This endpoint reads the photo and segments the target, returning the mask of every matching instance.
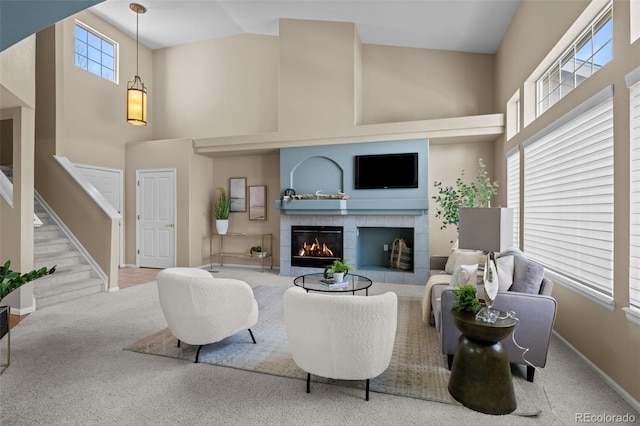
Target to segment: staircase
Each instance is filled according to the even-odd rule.
[[[36,299],[36,308],[40,308],[76,298],[103,291],[104,283],[78,250],[40,204],[35,200],[34,211],[36,215],[42,222],[42,226],[34,228],[34,269],[57,265],[55,273],[34,281],[34,295]]]
[[[34,281],[34,295],[36,299],[36,307],[40,308],[94,293],[102,292],[104,285],[103,281],[85,259],[81,253],[41,205],[34,199],[34,269],[45,267],[50,268],[57,264],[55,273],[38,279]],[[11,166],[0,166],[0,173],[4,173],[12,182],[13,171]]]

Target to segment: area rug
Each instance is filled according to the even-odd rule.
[[[390,366],[382,375],[370,380],[370,391],[457,405],[461,405],[449,393],[447,387],[450,374],[445,356],[440,351],[440,344],[435,329],[421,322],[421,300],[417,298],[398,297],[398,321],[395,345]],[[254,294],[259,306],[259,316],[257,324],[251,328],[258,344],[253,344],[249,332],[243,331],[216,343],[205,346],[201,349],[199,362],[286,377],[306,380],[306,373],[295,364],[289,350],[284,322],[283,305],[284,288],[260,286],[254,288]],[[170,357],[193,362],[198,347],[183,344],[177,349],[177,340],[167,328],[124,348],[134,352]],[[539,414],[544,403],[540,396],[541,391],[536,384],[514,375],[514,386],[518,407],[512,414],[523,416],[535,416]],[[364,389],[364,381],[349,381],[335,380],[312,376],[312,381]]]

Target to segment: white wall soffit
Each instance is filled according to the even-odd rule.
[[[280,132],[258,134],[194,139],[194,151],[200,153],[285,148],[287,147],[385,141],[390,140],[401,140],[421,138],[452,138],[472,136],[500,135],[504,133],[504,113],[415,121],[387,123],[355,126],[350,131],[339,134],[318,134],[313,136],[298,134],[287,134]]]

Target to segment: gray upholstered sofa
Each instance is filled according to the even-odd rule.
[[[536,367],[545,367],[549,343],[556,314],[556,301],[551,297],[551,293],[553,284],[549,279],[543,278],[537,294],[514,291],[499,291],[493,307],[505,312],[514,311],[519,322],[513,334],[518,345],[528,349],[526,352],[518,347],[510,336],[502,341],[509,354],[509,361],[514,364],[519,364],[527,366],[527,379],[532,382]],[[427,293],[423,302],[423,320],[436,328],[439,334],[442,352],[447,355],[450,368],[455,352],[460,332],[455,325],[450,311],[455,303],[453,289],[446,281],[451,275],[444,273],[447,257],[435,256],[431,258],[429,278],[431,285],[427,285]],[[516,285],[516,280],[520,279],[523,272],[521,268],[514,272],[513,282],[515,288],[523,288]],[[521,255],[519,262],[525,265],[530,261],[520,252],[516,250],[516,256]],[[428,302],[430,309],[425,306]]]

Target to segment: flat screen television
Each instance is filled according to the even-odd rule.
[[[390,154],[368,155],[355,156],[355,189],[376,189],[399,188],[418,188],[418,153],[398,153],[396,154]]]

